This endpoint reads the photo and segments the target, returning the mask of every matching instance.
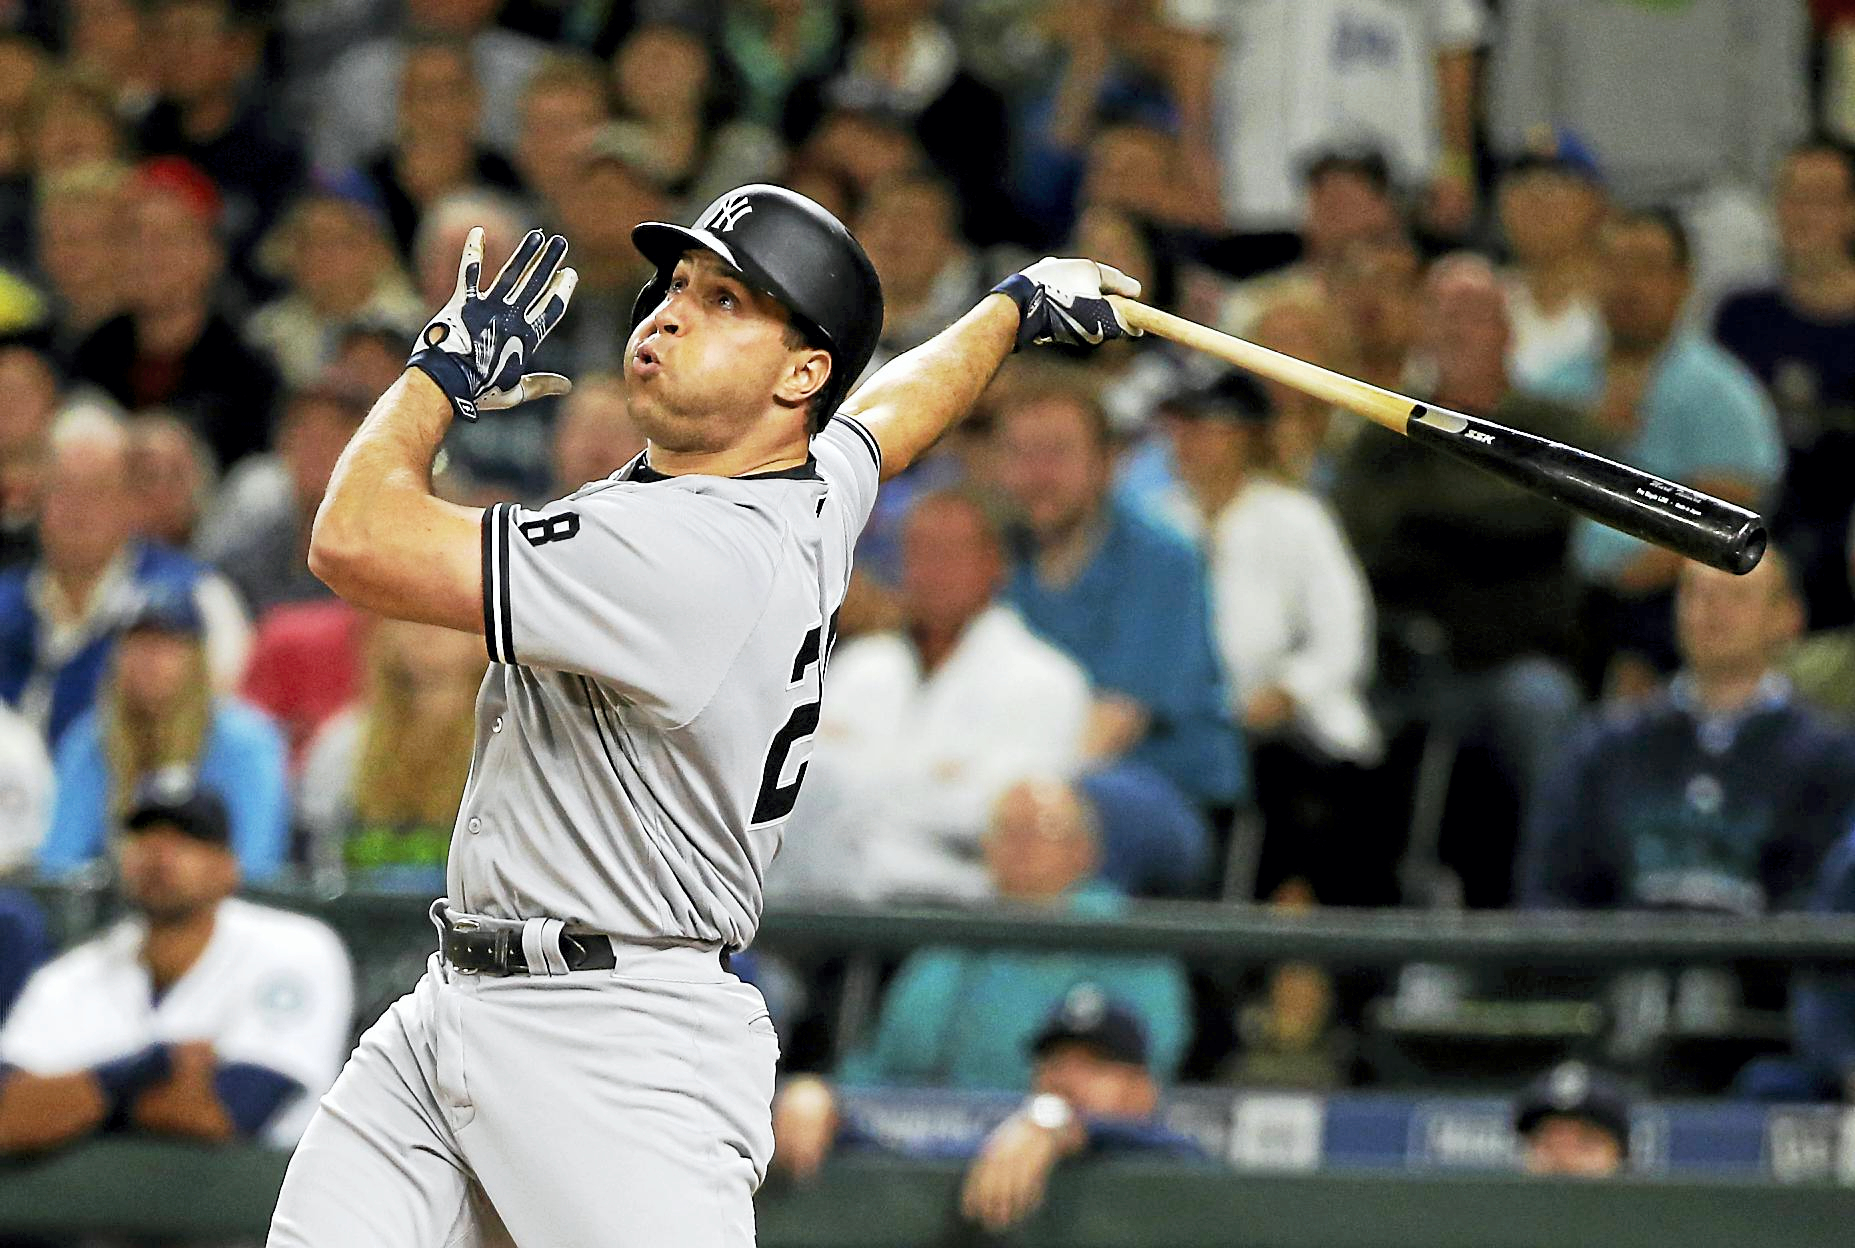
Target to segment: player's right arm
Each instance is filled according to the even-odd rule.
[[[922,345],[890,361],[848,398],[840,409],[874,435],[880,449],[883,480],[900,473],[966,413],[1008,357],[1022,346],[1054,343],[1088,347],[1130,333],[1103,298],[1104,294],[1139,295],[1140,284],[1112,267],[1083,259],[1044,259],[1006,280],[957,322]]]

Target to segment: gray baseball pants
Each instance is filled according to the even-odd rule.
[[[616,967],[546,976],[497,977],[456,972],[434,954],[425,976],[366,1032],[308,1128],[289,1166],[270,1229],[269,1248],[460,1248],[512,1244],[522,1248],[745,1248],[754,1242],[753,1199],[772,1154],[770,1107],[779,1044],[760,992],[724,970],[714,949],[615,946]]]

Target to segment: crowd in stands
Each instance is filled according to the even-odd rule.
[[[355,614],[306,570],[307,533],[340,451],[448,291],[465,231],[483,225],[492,265],[531,224],[563,232],[581,280],[569,315],[534,365],[574,377],[575,392],[451,429],[434,482],[454,502],[545,501],[615,471],[644,447],[625,411],[621,351],[649,265],[629,241],[640,219],[686,220],[728,186],[773,179],[825,203],[865,241],[888,301],[877,364],[922,342],[1028,258],[1087,254],[1136,276],[1153,303],[1403,393],[1597,451],[1764,511],[1775,545],[1751,576],[1713,573],[1413,446],[1290,388],[1229,374],[1153,338],[1011,364],[966,423],[883,493],[864,537],[801,796],[767,886],[773,901],[1011,905],[1105,917],[1152,896],[1315,905],[1694,910],[1743,916],[1855,906],[1855,190],[1855,10],[1823,0],[1566,5],[1545,0],[332,0],[25,0],[0,9],[0,866],[52,878],[117,879],[132,916],[33,980],[0,1033],[0,1148],[44,1145],[18,1134],[28,1105],[75,1134],[111,1121],[179,1122],[195,1134],[276,1132],[340,1054],[264,1068],[237,1037],[315,1017],[353,992],[334,950],[307,988],[266,979],[260,937],[202,936],[196,915],[320,943],[231,895],[240,882],[443,892],[445,846],[470,760],[480,641]],[[882,1082],[1059,1090],[1094,1114],[1133,1116],[1175,1078],[1333,1087],[1372,1079],[1360,1000],[1390,987],[1295,964],[1223,983],[1164,959],[923,949],[896,967],[865,1042],[790,1046],[780,1156],[814,1166],[836,1131],[832,1088]],[[88,974],[159,992],[237,938],[251,1012],[137,1003],[110,1041],[74,1046],[57,1002]],[[1819,976],[1790,993],[1797,1051],[1743,1086],[1830,1097],[1855,1087],[1855,989]],[[995,1137],[965,1196],[976,1216],[1003,1224],[1022,1212],[1022,1175],[1085,1145],[1054,1118],[1037,1138]],[[829,1015],[831,967],[792,965],[789,1027]],[[1732,983],[1727,994],[1785,1009],[1784,985]]]

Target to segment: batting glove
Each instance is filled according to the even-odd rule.
[[[1086,259],[1043,259],[1001,282],[993,291],[1009,296],[1018,307],[1021,319],[1014,350],[1033,345],[1095,346],[1122,336],[1139,336],[1141,331],[1127,325],[1106,298],[1107,293],[1137,298],[1142,288],[1138,282],[1111,266]]]
[[[551,373],[523,373],[526,363],[564,314],[578,280],[576,271],[559,267],[568,247],[562,236],[545,240],[541,230],[529,231],[487,292],[479,292],[484,233],[480,227],[470,230],[463,251],[456,287],[449,302],[422,330],[407,365],[425,372],[446,393],[459,417],[474,421],[479,411],[505,410],[530,399],[567,393],[572,385],[566,377]]]

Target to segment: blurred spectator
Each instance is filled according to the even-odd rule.
[[[270,94],[256,78],[261,65],[269,7],[238,0],[157,0],[149,6],[148,37],[143,50],[156,71],[160,100],[142,121],[136,137],[142,154],[181,156],[211,179],[222,197],[220,237],[236,270],[247,271],[250,254],[294,190],[303,170],[299,154],[285,137]]]
[[[1503,278],[1511,329],[1510,361],[1513,374],[1522,384],[1547,373],[1564,360],[1600,350],[1604,332],[1598,297],[1600,282],[1599,235],[1609,208],[1595,156],[1577,137],[1560,132],[1545,145],[1531,147],[1509,164],[1497,187],[1500,226],[1512,258],[1512,267]]]
[[[805,834],[789,838],[775,881],[782,892],[875,898],[896,895],[974,902],[991,889],[982,850],[992,809],[1008,788],[1029,776],[1063,776],[1077,771],[1091,704],[1087,677],[1074,661],[1031,633],[1013,610],[995,601],[1006,577],[1004,534],[991,500],[967,492],[945,491],[922,495],[903,522],[900,592],[902,628],[849,640],[835,655],[795,819]]]
[[[27,140],[30,166],[35,177],[44,178],[96,163],[113,163],[126,157],[129,147],[107,90],[98,82],[68,73],[52,73],[40,77],[33,90],[27,119]]]
[[[330,374],[341,379],[358,394],[376,398],[389,389],[405,369],[407,354],[407,337],[403,328],[376,321],[364,320],[349,325],[340,336]]]
[[[518,103],[519,141],[513,156],[525,192],[540,206],[555,204],[578,175],[583,154],[609,118],[604,68],[593,58],[554,52],[529,76]]]
[[[981,285],[978,259],[958,234],[958,206],[950,186],[932,173],[899,174],[874,186],[861,205],[854,231],[867,250],[882,283],[884,325],[874,366],[922,343],[963,314]]]
[[[1785,667],[1802,702],[1855,723],[1855,626],[1846,626],[1832,631],[1827,630],[1805,637],[1789,656]],[[1845,571],[1851,585],[1855,587],[1855,509],[1852,509],[1846,538]]]
[[[1004,98],[961,66],[954,38],[939,16],[937,0],[854,0],[855,33],[840,71],[800,92],[788,109],[788,126],[803,134],[826,109],[881,113],[915,137],[930,163],[955,186],[963,213],[962,232],[976,244],[989,245],[1010,237],[1014,224],[1006,195],[1006,144],[996,139],[975,143],[975,136],[1005,136],[1009,130]]]
[[[123,312],[132,267],[127,258],[128,234],[122,168],[113,164],[88,164],[38,180],[35,224],[36,266],[50,301],[49,316],[52,350],[62,366],[71,364],[80,345],[95,329]]]
[[[1515,1130],[1520,1139],[1522,1166],[1533,1175],[1587,1178],[1611,1177],[1628,1170],[1631,1108],[1628,1094],[1613,1077],[1573,1060],[1559,1065],[1536,1080],[1519,1099],[1515,1108]]]
[[[299,823],[307,839],[307,857],[313,868],[344,873],[352,883],[422,892],[442,891],[446,853],[472,755],[475,698],[486,666],[481,644],[473,635],[433,626],[384,619],[369,635],[366,682],[362,701],[326,722],[310,746],[300,788]]]
[[[768,128],[782,125],[789,95],[798,83],[825,75],[835,64],[840,51],[841,23],[833,7],[796,0],[724,0],[718,49],[738,91],[741,116]]]
[[[1312,154],[1337,147],[1369,146],[1385,152],[1400,186],[1427,194],[1426,216],[1444,234],[1460,235],[1474,213],[1475,59],[1486,17],[1477,0],[1397,0],[1369,5],[1349,0],[1168,0],[1161,10],[1177,31],[1175,86],[1193,156],[1191,167],[1207,194],[1220,198],[1231,227],[1244,230],[1291,228],[1299,224],[1300,173]]]
[[[1464,739],[1488,746],[1523,801],[1535,790],[1572,724],[1583,696],[1566,665],[1576,621],[1566,548],[1572,520],[1559,505],[1439,456],[1415,455],[1402,439],[1375,427],[1365,427],[1345,452],[1333,497],[1342,522],[1365,568],[1388,634],[1415,639],[1439,629],[1442,656],[1450,672],[1445,691],[1461,716]],[[1577,411],[1515,389],[1508,372],[1512,341],[1502,292],[1492,267],[1480,257],[1460,253],[1438,260],[1425,283],[1421,341],[1435,386],[1428,394],[1436,403],[1577,446],[1602,447],[1598,431]]]
[[[1374,658],[1373,604],[1358,561],[1326,508],[1314,497],[1273,477],[1269,438],[1273,414],[1260,385],[1232,371],[1210,387],[1173,396],[1164,405],[1181,484],[1165,502],[1167,515],[1201,547],[1207,564],[1215,641],[1230,679],[1230,714],[1242,723],[1252,762],[1257,802],[1267,831],[1257,887],[1264,896],[1289,875],[1312,878],[1322,900],[1331,904],[1392,903],[1391,858],[1382,826],[1366,812],[1362,769],[1377,763],[1383,743],[1363,699]]]
[[[1220,1071],[1223,1081],[1245,1088],[1276,1088],[1317,1091],[1342,1089],[1352,1084],[1355,1062],[1356,1038],[1337,1021],[1333,980],[1323,967],[1303,962],[1288,962],[1270,969],[1262,997],[1240,1008],[1236,1020],[1238,1048]]]
[[[400,76],[396,129],[390,146],[374,155],[365,172],[379,189],[395,248],[401,256],[410,256],[421,215],[441,198],[483,186],[512,194],[520,192],[521,180],[508,160],[481,145],[478,138],[481,97],[468,45],[453,39],[423,38],[409,44]]]
[[[734,119],[730,84],[718,75],[709,47],[697,30],[674,22],[649,20],[635,28],[613,58],[613,81],[618,127],[631,135],[647,158],[650,178],[693,211],[736,186],[765,180],[779,172],[784,156],[783,146],[771,127]]]
[[[1338,459],[1345,446],[1359,435],[1360,427],[1348,418],[1335,423],[1333,406],[1321,398],[1272,380],[1261,380],[1272,411],[1270,454],[1280,478],[1324,497],[1332,493],[1338,471]],[[1312,289],[1301,293],[1288,292],[1265,305],[1248,332],[1252,341],[1269,348],[1330,369],[1339,365],[1343,337],[1329,303]]]
[[[1035,1059],[1031,1098],[1022,1109],[989,1133],[961,1188],[963,1213],[995,1234],[1017,1223],[1040,1206],[1050,1175],[1061,1160],[1082,1153],[1167,1155],[1177,1159],[1203,1159],[1203,1150],[1195,1141],[1164,1128],[1155,1120],[1160,1088],[1147,1067],[1145,1038],[1137,1015],[1091,988],[1073,990],[1030,1044]]]
[[[177,157],[160,157],[138,166],[128,194],[137,269],[162,279],[131,282],[126,292],[128,312],[101,325],[78,349],[71,369],[74,379],[94,383],[131,412],[164,406],[186,420],[203,436],[223,468],[268,444],[276,378],[270,366],[255,356],[231,322],[213,308],[225,257],[219,240],[220,206],[217,190],[198,170]]]
[[[574,378],[574,388],[563,402],[553,443],[554,497],[563,496],[585,484],[605,479],[643,452],[647,442],[630,418],[624,381],[620,374],[599,372]]]
[[[58,380],[45,353],[23,343],[0,345],[0,393],[8,397],[0,407],[0,570],[30,563],[37,555],[37,522],[49,433],[58,400]]]
[[[48,58],[42,45],[28,35],[0,31],[0,256],[18,256],[27,240],[33,170],[27,130],[29,106]]]
[[[0,1023],[6,1019],[29,979],[55,951],[43,908],[26,888],[0,886]],[[0,1083],[0,1097],[4,1096],[3,1083]]]
[[[870,189],[888,177],[922,168],[927,160],[906,119],[877,107],[837,107],[823,114],[792,161],[793,187],[809,194],[815,189],[821,193],[820,202],[844,218],[852,217],[856,206]],[[962,197],[962,210],[969,208]]]
[[[6,703],[0,701],[0,877],[31,864],[50,825],[54,790],[52,766],[41,735]],[[0,1020],[5,1016],[5,1001],[0,999]],[[0,983],[0,998],[6,995]]]
[[[1686,665],[1663,697],[1594,722],[1572,742],[1550,780],[1533,796],[1520,870],[1519,897],[1529,906],[1590,909],[1668,906],[1750,916],[1797,905],[1825,853],[1855,815],[1855,733],[1831,726],[1796,701],[1772,661],[1797,634],[1801,611],[1781,555],[1774,551],[1743,578],[1691,563],[1683,566],[1677,597],[1677,634]]]
[[[1512,157],[1541,128],[1561,128],[1577,134],[1598,153],[1613,195],[1627,208],[1677,204],[1695,243],[1696,309],[1705,317],[1720,294],[1768,273],[1771,252],[1762,194],[1782,152],[1806,132],[1806,10],[1802,4],[1768,5],[1752,0],[1689,0],[1681,5],[1565,4],[1556,0],[1503,0],[1488,73],[1488,133],[1497,154]]]
[[[1183,169],[1187,154],[1172,128],[1140,117],[1103,124],[1089,141],[1080,195],[1072,216],[1078,220],[1092,205],[1119,208],[1145,224],[1182,231],[1214,231],[1222,227],[1214,203],[1192,197],[1189,179]]]
[[[944,1086],[957,1088],[1029,1090],[1032,1074],[1030,1042],[1053,1010],[1084,984],[1123,1004],[1139,1018],[1149,1039],[1146,1066],[1161,1081],[1173,1078],[1189,1041],[1188,993],[1183,971],[1169,958],[976,948],[928,948],[911,953],[888,987],[875,1033],[864,1047],[846,1056],[835,1077],[844,1086]],[[1072,788],[1050,782],[1015,785],[1001,800],[985,845],[986,861],[999,898],[1055,911],[1103,918],[1122,913],[1125,904],[1113,890],[1091,880],[1097,851],[1087,808]],[[774,1102],[776,1154],[792,1166],[824,1156],[835,1126],[829,1085],[815,1076],[788,1079]]]
[[[183,550],[190,548],[203,511],[211,502],[218,479],[210,451],[191,428],[177,418],[157,411],[135,416],[129,423],[130,478],[134,482],[135,534],[141,538]]]
[[[1847,520],[1855,506],[1855,479],[1846,468],[1855,453],[1855,152],[1819,141],[1794,149],[1780,168],[1775,201],[1783,268],[1778,284],[1737,293],[1722,304],[1716,324],[1718,340],[1763,382],[1776,402],[1782,433],[1790,452],[1772,523],[1773,535],[1795,562],[1812,629],[1855,623],[1855,607],[1843,557]]]
[[[227,481],[215,509],[200,531],[195,550],[230,580],[255,618],[281,603],[327,599],[331,592],[307,570],[308,534],[338,458],[368,412],[369,402],[364,394],[336,380],[296,392],[285,404],[275,452],[243,461]]]
[[[1131,896],[1201,897],[1210,878],[1210,830],[1204,815],[1181,794],[1177,787],[1150,766],[1121,762],[1094,769],[1075,779],[1075,787],[1094,817],[1100,849],[1097,878]]]
[[[1828,1099],[1855,1103],[1855,976],[1844,969],[1816,968],[1797,972],[1789,1000],[1793,1053],[1789,1058],[1756,1060],[1741,1075],[1737,1085],[1746,1092],[1781,1100]],[[1855,832],[1852,828],[1825,856],[1807,905],[1813,912],[1841,915],[1855,914]]]
[[[64,874],[108,853],[109,833],[130,806],[142,779],[164,768],[179,766],[193,772],[229,806],[232,849],[244,874],[253,879],[269,878],[283,866],[289,843],[285,742],[268,717],[236,699],[215,695],[207,673],[200,616],[190,597],[183,593],[153,593],[123,624],[95,708],[76,720],[56,749],[57,783],[52,828],[39,850],[38,865],[47,874]]]
[[[1708,339],[1679,325],[1692,283],[1687,233],[1673,217],[1661,212],[1622,212],[1601,232],[1602,304],[1608,336],[1608,348],[1571,358],[1536,381],[1538,393],[1592,409],[1604,444],[1623,462],[1749,506],[1756,506],[1775,483],[1783,466],[1783,451],[1771,402],[1746,368]],[[1611,654],[1613,688],[1620,692],[1642,691],[1655,671],[1673,666],[1666,597],[1679,569],[1680,557],[1583,518],[1573,527],[1572,552],[1575,569],[1598,591],[1600,646]]]
[[[64,6],[66,63],[77,73],[110,86],[114,111],[125,117],[143,116],[156,102],[158,65],[148,54],[149,24],[145,5],[138,0],[74,0]]]
[[[369,156],[392,143],[400,81],[409,47],[422,36],[454,40],[467,45],[476,68],[474,76],[486,100],[517,100],[526,81],[545,55],[546,45],[493,24],[503,0],[406,0],[399,29],[350,49],[330,68],[314,95],[318,108],[309,128],[313,166],[330,171],[361,166]],[[505,155],[515,149],[515,111],[507,108],[486,109],[481,118],[481,137],[489,148]]]
[[[61,416],[52,429],[42,497],[39,561],[0,574],[0,695],[22,711],[55,747],[71,723],[91,706],[120,625],[152,591],[189,592],[204,622],[208,665],[217,686],[231,687],[244,665],[250,628],[229,585],[182,553],[135,538],[128,436],[120,421],[93,408],[77,408]]]
[[[320,727],[359,695],[365,617],[342,601],[332,598],[328,601],[287,604],[271,608],[259,620],[240,696],[272,717],[288,737],[292,775],[300,775],[311,741]]]
[[[1352,373],[1365,381],[1403,393],[1417,380],[1411,368],[1420,326],[1420,289],[1423,267],[1409,236],[1396,229],[1385,234],[1351,243],[1344,249],[1329,276],[1334,306],[1342,319]]]
[[[210,792],[187,789],[188,780],[163,777],[142,789],[125,811],[117,843],[122,897],[131,915],[50,963],[32,977],[0,1034],[0,1152],[40,1152],[100,1130],[132,1129],[202,1141],[254,1139],[286,1148],[300,1135],[319,1096],[331,1085],[347,1050],[353,997],[353,973],[340,939],[319,920],[235,899],[240,874],[224,809]]]
[[[581,279],[574,293],[573,314],[548,341],[548,347],[568,353],[570,374],[595,371],[622,373],[624,348],[632,326],[632,311],[640,290],[655,270],[631,242],[631,230],[641,221],[670,219],[675,205],[652,173],[644,135],[612,126],[601,131],[580,155],[575,173],[551,207],[560,229],[572,240],[573,264]]]
[[[288,387],[310,386],[325,373],[348,326],[358,320],[401,325],[409,341],[424,317],[423,305],[400,267],[374,187],[358,176],[347,175],[337,180],[324,180],[293,203],[274,240],[276,266],[287,278],[286,293],[250,316],[246,331],[251,342],[265,352]]]
[[[995,436],[999,481],[1013,497],[1027,530],[1027,549],[1014,568],[1006,597],[1030,626],[1084,666],[1097,693],[1083,748],[1089,759],[1128,758],[1154,767],[1201,806],[1229,806],[1245,797],[1248,785],[1240,737],[1228,714],[1224,678],[1213,646],[1208,591],[1203,563],[1189,542],[1110,494],[1114,455],[1107,418],[1091,394],[1071,389],[1028,394],[999,412]]]

